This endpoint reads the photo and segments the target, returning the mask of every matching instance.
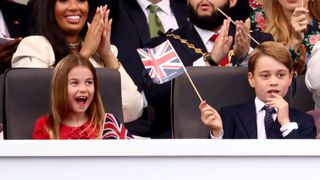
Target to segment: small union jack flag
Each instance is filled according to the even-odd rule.
[[[103,130],[102,139],[133,139],[133,137],[128,131],[123,124],[119,123],[118,121],[112,114],[108,113],[107,112],[105,119],[104,125],[103,126]]]
[[[175,51],[169,40],[166,40],[166,41],[159,45],[154,48],[141,48],[137,49],[138,52],[146,70],[151,78],[155,83],[160,84],[164,83],[173,79],[186,72],[184,65],[178,55]]]

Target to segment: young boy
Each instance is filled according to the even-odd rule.
[[[287,93],[293,77],[293,64],[288,49],[282,45],[276,42],[264,42],[250,54],[248,66],[248,80],[251,87],[255,88],[256,97],[254,101],[246,104],[237,105],[221,108],[220,114],[204,101],[200,103],[199,108],[201,112],[201,118],[203,123],[211,129],[210,133],[212,138],[241,139],[290,139],[300,139],[315,138],[316,134],[316,128],[312,117],[306,113],[290,108],[288,104],[283,98]]]

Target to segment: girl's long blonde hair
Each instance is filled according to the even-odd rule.
[[[271,33],[273,36],[275,41],[277,41],[285,45],[287,45],[289,41],[293,34],[292,33],[292,27],[290,21],[285,14],[281,5],[278,0],[264,0],[264,6],[266,17],[268,22],[267,27],[265,31]],[[320,21],[320,1],[318,0],[309,0],[308,7],[311,17],[317,20],[318,21]]]
[[[101,99],[97,77],[95,69],[89,60],[85,58],[79,53],[73,53],[68,55],[61,60],[54,69],[51,84],[51,112],[49,115],[49,120],[46,128],[51,140],[52,139],[58,139],[60,138],[59,134],[62,121],[67,116],[70,111],[70,104],[68,101],[68,75],[71,70],[76,67],[81,66],[88,68],[92,72],[93,76],[94,84],[95,89],[93,99],[86,112],[90,120],[90,125],[87,127],[92,129],[91,133],[98,132],[97,139],[100,135],[100,132],[105,115],[104,107]],[[100,131],[93,131],[97,129]]]
[[[273,35],[274,40],[281,43],[286,46],[287,46],[289,42],[293,35],[293,28],[291,24],[291,19],[290,19],[286,16],[282,7],[278,0],[264,0],[264,5],[265,13],[267,20],[267,26],[265,32],[267,32]],[[298,50],[300,54],[295,60],[294,65],[297,73],[299,74],[303,72],[305,68],[306,49],[304,45],[302,43],[298,49]],[[309,0],[308,5],[308,9],[311,17],[318,21],[320,21],[320,0]]]

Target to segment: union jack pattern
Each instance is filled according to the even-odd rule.
[[[112,114],[108,113],[107,112],[105,119],[104,125],[103,126],[103,130],[102,139],[133,139],[133,137],[125,127],[124,125],[118,122],[118,121]]]
[[[177,77],[185,72],[185,68],[181,60],[175,51],[169,40],[166,40],[166,41],[159,45],[154,48],[141,48],[137,49],[138,52],[145,68],[149,74],[150,77],[155,83],[160,84],[164,83],[173,79]]]

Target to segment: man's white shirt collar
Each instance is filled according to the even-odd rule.
[[[217,33],[209,30],[202,29],[198,27],[195,25],[193,25],[196,30],[198,33],[203,42],[206,43],[211,40],[209,39],[215,34],[217,34]],[[218,34],[220,32],[220,31],[219,29]]]
[[[159,2],[155,4],[158,5],[162,11],[169,15],[170,15],[171,11],[170,7],[170,3],[169,0],[162,0]],[[148,6],[152,4],[150,1],[146,0],[137,0],[137,1],[142,9],[147,10]]]

